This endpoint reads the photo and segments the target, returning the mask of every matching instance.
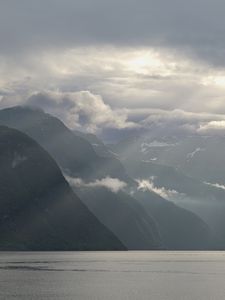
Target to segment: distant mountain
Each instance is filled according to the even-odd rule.
[[[208,136],[194,135],[192,136],[186,136],[182,137],[172,136],[157,137],[141,136],[131,137],[122,141],[115,145],[111,145],[110,149],[122,158],[140,160],[152,162],[159,164],[171,166],[178,169],[183,173],[194,178],[214,184],[225,185],[225,136]]]
[[[188,175],[213,184],[217,183],[223,185],[225,185],[225,137],[213,136],[189,136],[184,139],[180,139],[173,145],[166,150],[168,151],[162,151],[158,157],[158,163],[170,165],[176,167],[184,173]]]
[[[202,182],[186,175],[173,167],[156,164],[157,163],[130,160],[128,161],[123,161],[128,173],[131,177],[138,178],[142,180],[149,180],[153,185],[156,190],[160,191],[168,196],[169,200],[180,206],[189,210],[200,216],[210,227],[217,238],[217,241],[221,248],[225,248],[225,217],[225,190],[218,186],[213,186]]]
[[[123,165],[125,166],[128,173],[132,178],[141,179],[150,179],[154,184],[156,188],[165,188],[165,190],[178,192],[183,199],[185,195],[191,198],[205,199],[203,201],[207,199],[212,199],[221,201],[223,198],[225,203],[225,190],[212,185],[207,184],[198,179],[186,175],[177,168],[166,165],[158,164],[154,162],[148,161],[140,161],[132,159],[128,160],[123,160]]]
[[[164,247],[161,240],[158,229],[155,222],[152,218],[136,200],[124,192],[114,193],[105,188],[86,188],[76,189],[78,194],[87,206],[98,218],[106,226],[118,237],[129,250],[139,250],[160,249]]]
[[[184,137],[177,137],[173,136],[171,137],[156,138],[136,137],[127,139],[112,147],[117,153],[122,160],[128,174],[132,178],[146,181],[150,183],[151,188],[177,205],[193,212],[202,218],[210,227],[217,241],[218,248],[225,249],[225,187],[221,184],[211,184],[209,180],[216,180],[220,177],[220,183],[225,177],[221,174],[225,169],[223,154],[223,137],[202,137],[198,136],[192,137],[188,136]],[[221,162],[221,166],[218,168],[219,162]],[[214,161],[217,167],[213,166]]]
[[[97,219],[86,207],[73,192],[63,176],[55,161],[51,158],[47,152],[28,136],[16,130],[0,126],[0,232],[0,250],[124,250],[125,248],[119,240],[102,224]]]
[[[114,153],[95,135],[94,134],[81,132],[77,130],[73,130],[73,132],[76,136],[80,136],[81,137],[90,143],[97,154],[102,157],[110,157],[117,158],[117,155]]]

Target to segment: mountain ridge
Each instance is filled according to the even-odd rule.
[[[126,249],[114,234],[101,224],[72,191],[55,162],[46,151],[39,146],[36,142],[22,132],[4,126],[0,126],[0,163],[1,165],[0,174],[0,250],[124,250]]]

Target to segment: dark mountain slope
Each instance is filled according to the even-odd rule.
[[[129,250],[143,250],[158,249],[162,248],[162,242],[155,222],[152,218],[136,200],[124,192],[114,193],[105,188],[86,188],[76,190],[81,199],[87,206],[98,218],[106,226],[118,237]]]
[[[72,191],[55,162],[37,143],[24,134],[16,130],[0,126],[0,234],[0,250],[103,250],[124,249],[124,247],[118,239],[95,218],[92,214]]]
[[[110,157],[117,158],[117,155],[110,150],[96,135],[88,133],[81,132],[76,130],[73,130],[74,134],[81,137],[90,143],[97,154],[102,157]]]
[[[208,226],[196,215],[185,209],[181,208],[177,206],[173,203],[164,199],[156,194],[148,191],[137,191],[133,196],[140,201],[146,212],[149,212],[157,222],[158,226],[165,249],[166,248],[169,250],[208,250],[213,248],[215,249],[219,246],[214,239]]]

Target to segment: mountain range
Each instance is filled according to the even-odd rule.
[[[202,154],[203,151],[193,151],[189,148],[184,151],[183,140],[173,137],[159,140],[141,137],[137,137],[126,139],[115,145],[106,145],[94,135],[71,130],[57,118],[39,109],[28,107],[13,107],[0,111],[0,124],[21,131],[35,141],[39,147],[43,148],[52,160],[57,164],[63,178],[74,197],[79,200],[88,212],[97,219],[100,224],[117,240],[117,246],[111,245],[112,249],[122,247],[134,250],[161,249],[184,250],[225,249],[224,236],[225,238],[224,224],[225,207],[223,203],[225,190],[207,181],[210,176],[204,178],[194,172],[185,169],[185,164],[179,164],[170,158],[173,151],[168,149],[177,149],[177,162],[185,155],[189,157]],[[45,177],[45,169],[40,176],[44,175],[47,183],[50,176]],[[165,159],[167,151],[169,155],[167,160]],[[16,184],[12,178],[11,185]],[[88,218],[85,217],[85,222],[89,223]],[[84,245],[79,248],[88,249]],[[193,147],[200,148],[195,143]],[[206,158],[202,159],[201,166]],[[74,211],[74,219],[77,213]],[[62,225],[65,221],[59,221]]]

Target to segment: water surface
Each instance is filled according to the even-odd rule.
[[[55,299],[76,300],[99,300],[132,299],[171,300],[220,300],[225,298],[225,252],[152,252],[147,252],[26,252],[0,253],[0,299],[32,299],[51,300]]]

